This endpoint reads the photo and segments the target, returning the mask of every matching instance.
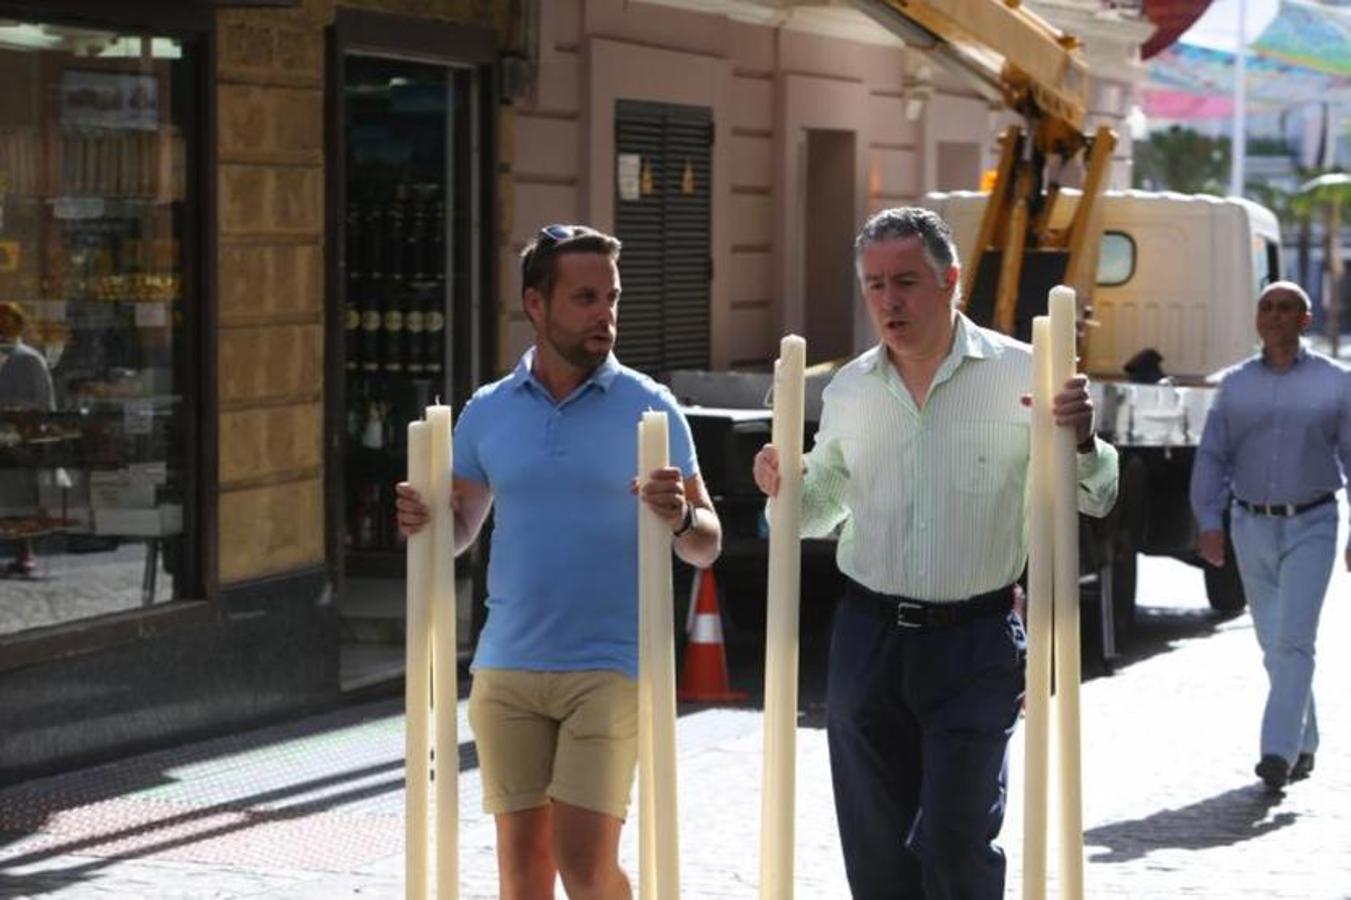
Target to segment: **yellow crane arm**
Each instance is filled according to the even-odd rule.
[[[1024,126],[1011,128],[1003,137],[1000,161],[975,245],[966,249],[962,307],[976,311],[998,330],[1023,337],[1030,326],[1027,302],[1051,283],[1064,282],[1074,286],[1085,304],[1091,303],[1097,239],[1094,211],[1107,181],[1116,136],[1108,127],[1099,128],[1091,138],[1085,131],[1089,73],[1078,40],[1021,5],[1021,0],[852,0],[853,4],[915,49],[946,60],[998,92],[1006,106],[1022,118]],[[1083,155],[1084,189],[1069,229],[1053,231],[1049,224],[1059,193],[1058,175],[1062,165]],[[1045,164],[1054,156],[1063,164],[1054,168]]]
[[[1071,157],[1081,150],[1088,88],[1087,67],[1081,53],[1079,39],[1056,28],[1016,0],[853,0],[855,6],[912,46],[942,57],[1000,92],[1009,108],[1035,124],[1031,131],[1035,145],[1043,154]]]

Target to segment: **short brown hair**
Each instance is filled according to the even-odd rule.
[[[21,331],[25,328],[27,321],[27,315],[24,309],[19,303],[11,301],[0,302],[0,313],[7,313],[13,316],[17,321]]]
[[[550,297],[557,278],[557,258],[565,254],[576,253],[594,253],[603,254],[618,262],[622,244],[617,238],[584,225],[556,224],[545,226],[521,253],[522,269],[522,292],[533,287],[547,299]]]

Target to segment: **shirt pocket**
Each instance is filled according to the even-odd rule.
[[[944,448],[945,465],[949,467],[949,482],[953,489],[965,495],[986,496],[997,494],[1026,479],[1028,453],[1028,430],[1022,426],[1006,423],[961,424],[953,429],[949,445]]]

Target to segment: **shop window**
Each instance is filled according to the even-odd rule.
[[[195,45],[171,37],[7,21],[0,28],[0,271],[0,636],[163,603],[189,591],[183,569],[185,508],[189,506],[190,363],[195,357],[189,339],[195,293],[190,287],[188,197],[192,155],[186,122],[194,106]]]

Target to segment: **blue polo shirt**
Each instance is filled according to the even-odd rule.
[[[454,429],[454,475],[489,486],[495,501],[488,579],[488,614],[472,667],[541,670],[615,669],[637,678],[637,499],[628,489],[637,468],[637,428],[643,412],[657,409],[668,413],[671,464],[690,477],[699,471],[689,428],[669,390],[643,374],[619,364],[613,354],[573,393],[559,403],[532,375],[533,347],[509,376],[479,389],[465,406]]]

